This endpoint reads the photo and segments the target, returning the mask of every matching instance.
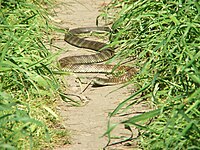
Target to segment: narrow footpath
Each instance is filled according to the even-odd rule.
[[[123,85],[118,85],[114,86],[110,86],[94,88],[90,86],[81,95],[86,101],[84,105],[80,107],[75,107],[69,106],[65,101],[61,101],[59,105],[59,110],[66,126],[70,132],[72,138],[71,141],[71,145],[67,145],[63,147],[59,147],[55,150],[99,150],[103,148],[107,143],[107,137],[101,137],[106,130],[107,129],[108,113],[115,109],[117,105],[131,94],[132,90],[132,86],[121,88],[119,88]],[[106,0],[59,0],[58,3],[59,4],[55,10],[57,16],[53,17],[58,23],[60,27],[65,28],[88,27],[95,26],[96,17],[100,14],[99,9],[110,2]],[[73,74],[65,77],[66,81],[66,92],[70,94],[79,94],[86,84],[82,84],[78,82],[77,77],[83,76],[85,74]],[[59,47],[66,49],[66,51],[61,57],[73,55],[92,54],[86,50],[77,48],[72,46],[68,44],[62,40],[57,40],[54,44]],[[122,150],[134,149],[135,145],[131,145],[131,141],[129,144],[125,143],[115,145],[105,149]],[[121,127],[114,132],[120,135],[130,136],[130,132],[124,130],[124,127]],[[137,106],[134,111],[141,111],[141,106]],[[137,131],[138,130],[134,131],[134,136],[137,136]],[[88,74],[84,76],[92,76],[93,75]],[[118,90],[113,92],[111,91],[118,89]],[[120,120],[120,118],[116,118],[116,120]],[[64,39],[64,35],[59,35],[63,36]]]

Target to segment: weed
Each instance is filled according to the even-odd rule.
[[[55,56],[51,54],[44,44],[44,40],[48,41],[48,34],[51,30],[48,24],[47,15],[48,10],[42,6],[49,4],[49,2],[25,0],[5,1],[0,0],[0,80],[0,149],[33,149],[31,148],[38,149],[45,146],[49,147],[51,140],[51,135],[57,134],[54,129],[62,131],[66,133],[62,128],[51,127],[52,124],[59,124],[58,117],[55,112],[55,102],[54,98],[59,87],[57,79],[52,72],[53,65],[51,65],[52,61]]]
[[[120,122],[119,124],[124,124],[130,126],[136,126],[139,130],[143,131],[140,137],[141,141],[140,146],[145,149],[198,149],[200,141],[199,111],[200,99],[200,45],[200,5],[198,1],[182,1],[178,0],[172,1],[157,0],[159,1],[147,0],[129,0],[123,1],[113,0],[107,8],[105,13],[102,16],[112,20],[113,22],[111,44],[113,46],[118,47],[117,57],[124,59],[131,56],[137,57],[134,66],[140,66],[140,70],[136,76],[130,81],[140,87],[136,92],[124,101],[111,113],[111,117],[132,107],[139,101],[144,100],[151,101],[154,110],[128,119]],[[114,129],[110,121],[106,135],[111,138],[111,132]],[[141,122],[150,119],[154,119],[149,125],[145,125]],[[142,96],[134,102],[134,98],[142,93]],[[111,15],[109,12],[118,12]],[[130,101],[132,105],[130,106]]]

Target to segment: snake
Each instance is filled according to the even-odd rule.
[[[78,27],[80,28],[76,28],[72,29],[65,33],[65,35],[64,40],[71,45],[75,46],[76,47],[90,49],[96,51],[96,52],[97,53],[88,55],[70,56],[64,57],[58,60],[60,67],[66,71],[70,72],[81,73],[108,73],[112,74],[114,72],[123,72],[123,74],[119,76],[114,76],[107,78],[94,77],[93,80],[95,85],[113,85],[123,83],[128,81],[137,71],[136,69],[128,66],[123,66],[123,65],[116,67],[114,66],[116,65],[104,64],[100,64],[100,63],[110,59],[115,55],[115,51],[105,43],[97,41],[89,40],[88,40],[84,38],[80,38],[78,35],[87,33],[96,32],[111,32],[111,29],[108,27]]]

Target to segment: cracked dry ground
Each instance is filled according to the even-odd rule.
[[[108,113],[115,109],[118,104],[130,95],[133,90],[133,86],[132,85],[121,88],[119,88],[123,85],[117,85],[113,86],[109,86],[94,88],[90,86],[81,95],[87,102],[84,106],[78,107],[69,106],[66,102],[62,101],[59,102],[59,111],[64,120],[64,124],[70,132],[71,136],[71,144],[63,146],[56,148],[58,150],[97,150],[102,149],[107,143],[107,137],[101,137],[106,130],[107,129]],[[102,0],[59,0],[57,5],[55,9],[56,15],[54,19],[59,27],[64,28],[89,27],[95,26],[96,17],[100,14],[99,9],[108,3],[110,1]],[[73,74],[65,77],[66,81],[66,93],[73,94],[79,94],[86,84],[82,84],[77,81],[77,76],[84,76],[86,77],[91,76],[95,76],[92,74]],[[76,55],[87,54],[92,54],[86,50],[77,48],[72,46],[68,44],[63,40],[56,40],[53,44],[66,50],[61,57]],[[136,149],[134,144],[128,143],[124,143],[110,146],[105,149],[121,150]],[[119,126],[114,132],[117,135],[129,137],[130,135],[130,131],[126,130],[122,127]],[[141,104],[136,106],[131,110],[132,112],[141,111],[148,108],[145,104]],[[115,117],[114,120],[118,122],[121,118],[120,117]],[[135,137],[138,135],[137,130],[133,131]],[[64,34],[59,34],[60,38],[64,38]]]

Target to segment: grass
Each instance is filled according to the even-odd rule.
[[[133,67],[140,66],[140,71],[133,78],[130,82],[137,87],[137,91],[121,103],[118,106],[109,116],[110,120],[108,124],[108,129],[105,134],[109,136],[109,142],[112,138],[112,130],[119,124],[123,124],[126,126],[135,126],[141,133],[140,138],[139,147],[145,149],[199,149],[200,145],[200,125],[199,121],[200,111],[200,43],[200,5],[198,0],[190,1],[191,0],[182,1],[178,0],[172,1],[136,0],[132,1],[130,0],[122,1],[114,0],[103,10],[105,11],[100,17],[107,19],[107,22],[113,23],[112,28],[113,32],[111,36],[111,46],[117,47],[117,57],[122,60],[132,56],[136,57]],[[114,124],[111,120],[113,116],[124,113],[141,101],[151,102],[151,106],[154,110],[126,119]],[[151,124],[144,124],[147,120],[151,120]],[[142,94],[139,98],[135,98]]]
[[[44,9],[44,7],[52,4],[48,1],[34,1],[28,0],[6,1],[0,0],[0,81],[0,149],[32,149],[51,148],[56,144],[64,144],[68,143],[68,134],[67,132],[60,123],[60,119],[55,112],[56,104],[55,100],[58,95],[59,84],[58,79],[51,71],[56,68],[52,64],[52,63],[55,56],[50,53],[46,46],[50,41],[47,33],[51,32],[51,28],[48,23],[48,8]]]

